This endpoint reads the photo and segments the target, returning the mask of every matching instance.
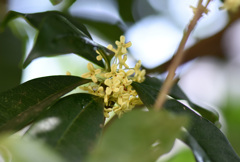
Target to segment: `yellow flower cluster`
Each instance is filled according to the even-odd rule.
[[[93,82],[86,86],[80,86],[81,90],[85,90],[94,95],[104,98],[105,107],[104,110],[104,116],[109,118],[109,112],[115,112],[119,117],[125,112],[132,110],[137,104],[142,104],[142,102],[138,96],[137,92],[133,88],[131,85],[132,81],[143,82],[145,78],[145,70],[140,69],[141,65],[141,61],[137,62],[134,68],[130,68],[126,63],[127,57],[127,48],[131,47],[131,42],[125,43],[125,37],[121,35],[120,41],[116,41],[117,49],[110,45],[106,47],[115,53],[110,70],[99,69],[95,69],[91,63],[88,63],[87,67],[89,71],[80,77],[87,78],[91,78]],[[96,52],[99,54],[96,59],[100,61],[103,59],[100,53]]]

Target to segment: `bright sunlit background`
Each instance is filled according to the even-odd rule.
[[[184,29],[193,16],[193,12],[190,6],[196,6],[197,0],[135,0],[133,8],[133,17],[136,23],[123,23],[118,12],[118,7],[114,0],[78,0],[70,9],[70,13],[75,16],[89,18],[100,21],[104,21],[112,24],[121,23],[122,28],[126,30],[125,34],[127,41],[132,41],[132,46],[130,49],[131,58],[129,64],[133,64],[137,60],[141,60],[143,65],[148,68],[153,68],[165,62],[171,58],[176,50],[181,39]],[[240,63],[240,57],[239,53],[240,49],[239,43],[240,34],[239,30],[240,26],[240,22],[233,25],[230,29],[224,36],[223,44],[226,50],[228,62],[211,57],[207,57],[196,59],[192,61],[178,71],[180,78],[179,84],[187,95],[195,102],[201,104],[217,109],[223,107],[227,103],[226,98],[231,98],[231,101],[235,101],[240,95],[240,86],[238,86],[240,79],[239,71]],[[74,75],[80,75],[88,70],[86,68],[87,61],[73,54],[60,56],[49,58],[39,58],[35,60],[24,70],[22,82],[41,76],[58,75],[64,75],[68,70]],[[226,11],[218,9],[222,4],[220,0],[216,0],[210,3],[208,15],[204,15],[202,19],[198,22],[197,26],[187,43],[187,47],[189,47],[201,39],[206,38],[215,34],[225,27],[228,21],[228,16]],[[41,12],[49,10],[61,10],[62,4],[55,6],[52,5],[49,0],[9,0],[9,10],[27,13]],[[89,28],[94,40],[103,45],[114,44],[114,42],[104,39],[101,34],[94,31]],[[29,31],[27,32],[31,38],[28,43],[26,55],[30,51],[34,41],[34,30],[28,27]]]

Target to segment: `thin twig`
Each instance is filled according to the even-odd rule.
[[[168,71],[170,71],[169,72],[165,81],[164,82],[162,87],[159,93],[156,101],[154,107],[155,110],[160,110],[163,106],[164,103],[166,99],[166,96],[169,92],[174,82],[175,72],[177,68],[180,64],[183,58],[184,54],[184,48],[189,37],[192,31],[196,25],[198,21],[202,16],[202,14],[206,12],[207,11],[207,7],[211,0],[208,0],[205,6],[202,5],[202,1],[204,0],[199,0],[196,10],[195,10],[193,19],[190,22],[188,26],[184,31],[183,37],[178,48],[172,63],[171,64]]]

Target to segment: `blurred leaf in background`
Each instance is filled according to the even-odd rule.
[[[1,135],[0,140],[0,154],[4,160],[4,161],[9,162],[64,162],[64,161],[61,156],[60,156],[53,150],[49,148],[44,144],[41,142],[36,140],[24,139],[24,140],[19,137],[15,136],[9,137]],[[1,162],[1,157],[0,160]]]
[[[195,159],[191,150],[189,149],[183,149],[180,151],[172,157],[169,159],[168,158],[168,162],[195,162]]]
[[[226,121],[227,128],[226,135],[231,143],[236,152],[240,155],[240,103],[238,102],[230,103],[230,101],[222,111]]]
[[[188,124],[188,120],[187,116],[175,116],[165,111],[158,112],[152,111],[147,112],[136,110],[124,115],[121,119],[117,120],[113,123],[109,127],[103,134],[103,136],[91,157],[89,157],[89,162],[96,162],[100,161],[109,162],[117,162],[150,161],[154,161],[161,155],[168,152],[172,147],[176,137],[180,137],[181,135],[180,131],[182,126],[186,126]]]

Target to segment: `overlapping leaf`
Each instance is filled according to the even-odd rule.
[[[196,159],[199,161],[202,159],[209,159],[210,161],[217,162],[221,161],[226,162],[230,161],[232,162],[236,162],[240,161],[240,159],[235,152],[225,136],[214,124],[204,118],[201,117],[194,112],[186,106],[180,103],[176,100],[168,100],[163,107],[167,110],[173,112],[177,114],[184,114],[190,116],[191,123],[190,127],[185,128],[194,142],[185,142],[191,147]],[[157,96],[159,90],[149,85],[141,83],[134,82],[132,85],[135,89],[143,102],[146,106],[151,107],[154,103]],[[189,137],[185,137],[189,139],[190,141]]]
[[[124,34],[126,28],[123,23],[118,20],[111,20],[114,22],[109,23],[107,22],[95,21],[83,18],[75,18],[78,20],[81,22],[82,22],[88,26],[89,28],[98,33],[104,38],[105,38],[111,42],[114,42],[119,39],[119,36]]]
[[[197,105],[191,101],[177,84],[175,84],[172,88],[172,89],[169,94],[169,95],[175,99],[179,99],[188,101],[188,102],[191,107],[192,108],[201,114],[202,116],[218,126],[220,125],[219,121],[219,117],[218,113],[214,110],[210,110],[200,107],[202,106]],[[162,81],[156,78],[152,78],[147,76],[145,80],[142,84],[144,84],[150,86],[154,89],[159,90],[163,84]]]
[[[25,61],[24,66],[25,67],[33,60],[39,57],[46,56],[62,55],[63,54],[74,53],[104,68],[103,62],[96,59],[97,54],[95,50],[100,49],[105,52],[103,53],[108,56],[112,56],[113,52],[102,46],[93,41],[89,33],[84,25],[80,23],[75,21],[70,17],[56,11],[51,11],[40,13],[28,14],[24,14],[12,11],[10,11],[2,25],[5,25],[9,21],[20,16],[26,19],[33,26],[38,29],[38,32],[35,44],[33,48]]]
[[[37,122],[32,125],[30,129],[25,136],[37,137],[46,141],[50,145],[60,152],[68,161],[75,162],[83,161],[89,152],[93,147],[96,141],[97,137],[101,134],[102,128],[104,124],[103,105],[103,100],[95,96],[88,94],[74,94],[63,98],[53,105],[49,110],[45,112]]]
[[[14,130],[18,130],[22,128],[31,122],[44,110],[59,98],[63,95],[67,93],[72,90],[79,85],[87,83],[92,80],[83,79],[79,77],[71,76],[49,76],[51,77],[46,77],[34,79],[24,83],[15,88],[0,94],[0,131]]]
[[[180,133],[181,127],[182,126],[187,124],[187,118],[184,116],[174,116],[166,111],[156,112],[153,111],[147,112],[136,110],[126,114],[120,119],[113,122],[104,133],[103,137],[93,153],[88,160],[90,162],[97,162],[101,161],[108,162],[143,162],[154,161],[161,155],[169,151],[173,144],[176,137],[179,137]]]

